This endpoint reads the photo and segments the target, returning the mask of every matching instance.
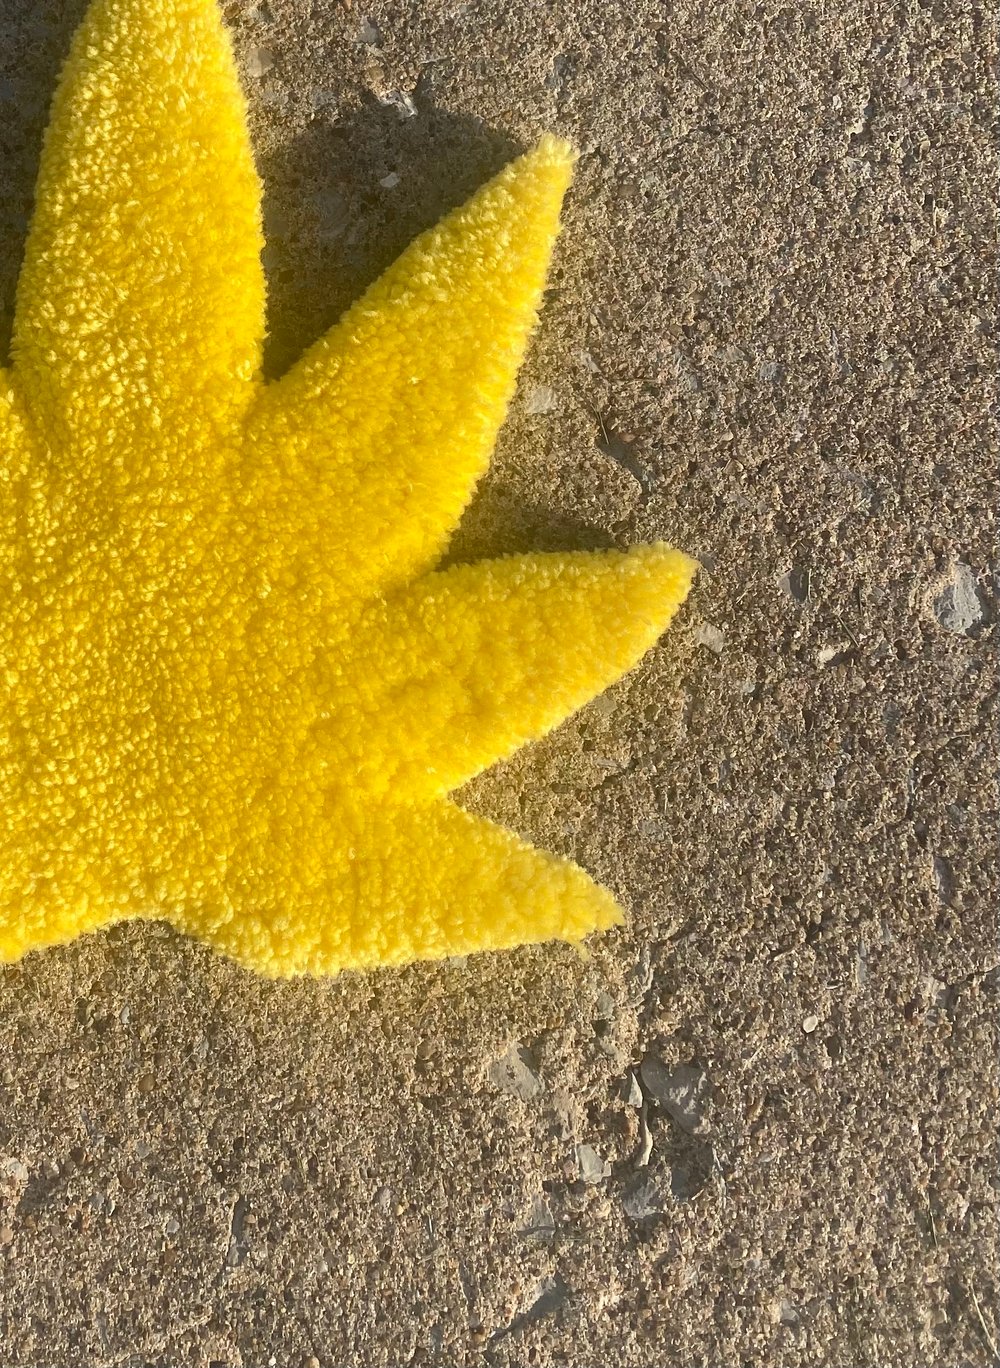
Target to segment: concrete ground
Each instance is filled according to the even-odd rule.
[[[547,128],[569,135],[583,151],[543,319],[490,475],[456,540],[457,555],[667,539],[697,554],[705,568],[682,618],[634,674],[549,739],[466,790],[466,804],[579,861],[616,891],[630,913],[626,928],[593,941],[586,960],[560,945],[326,983],[265,984],[154,923],[125,926],[0,970],[0,1366],[418,1365],[686,1368],[973,1368],[997,1362],[997,761],[994,726],[997,445],[990,411],[996,372],[994,31],[976,0],[630,0],[268,0],[229,0],[267,197],[272,372],[287,366],[409,239]],[[48,98],[83,0],[0,0],[0,295],[4,346]]]

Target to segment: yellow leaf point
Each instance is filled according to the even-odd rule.
[[[227,884],[228,900],[175,906],[170,917],[176,926],[268,976],[331,975],[345,968],[364,969],[561,939],[573,942],[623,919],[613,896],[572,863],[537,850],[504,829],[445,802],[418,804],[384,804],[374,810],[342,805],[314,812],[312,825],[299,806],[288,831],[279,823],[272,844],[255,849],[247,865],[238,855]]]
[[[266,386],[258,373],[264,313],[258,183],[233,58],[214,0],[94,0],[75,39],[55,96],[16,306],[12,370],[0,372],[0,754],[0,962],[128,917],[160,917],[264,975],[327,974],[557,939],[574,944],[622,919],[616,901],[581,870],[458,808],[446,796],[470,776],[549,730],[636,664],[671,620],[693,581],[694,561],[663,544],[601,554],[529,555],[438,571],[434,568],[490,457],[540,305],[574,153],[548,136],[412,245],[283,379]]]
[[[253,164],[235,62],[213,0],[94,0],[75,36],[58,85],[43,146],[34,212],[17,292],[12,349],[30,408],[51,441],[50,459],[85,483],[118,471],[140,435],[147,439],[147,466],[122,472],[132,480],[212,481],[218,476],[195,459],[198,448],[214,448],[227,427],[231,432],[252,398],[264,329],[264,285],[261,265],[260,186]],[[194,446],[185,460],[181,437]]]
[[[465,204],[417,239],[280,382],[266,387],[248,426],[244,463],[247,487],[263,521],[257,539],[280,557],[286,533],[299,541],[306,525],[334,561],[336,593],[345,599],[406,582],[438,560],[490,457],[537,314],[575,155],[566,143],[550,136],[506,168]],[[295,511],[289,527],[280,524],[289,502]]]
[[[324,727],[332,754],[351,757],[343,772],[369,792],[443,796],[491,764],[552,729],[637,663],[666,627],[690,588],[696,563],[682,553],[659,544],[618,552],[528,555],[457,567],[427,576],[394,598],[373,604],[336,661],[331,717]]]

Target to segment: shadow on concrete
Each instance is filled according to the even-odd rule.
[[[268,331],[264,363],[265,373],[272,378],[283,373],[399,255],[412,239],[466,199],[522,149],[503,135],[491,132],[480,121],[443,111],[421,96],[419,85],[414,97],[415,116],[402,118],[396,107],[370,98],[358,111],[333,124],[318,118],[279,149],[257,155],[257,166],[263,182],[264,261],[268,287]]]
[[[43,135],[55,86],[74,32],[84,14],[88,0],[46,0],[26,6],[4,6],[0,16],[0,365],[8,359],[15,293],[32,208]]]

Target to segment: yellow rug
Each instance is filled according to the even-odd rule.
[[[551,728],[634,665],[664,629],[688,591],[696,563],[662,544],[620,553],[515,556],[435,573],[433,568],[488,461],[538,309],[574,155],[548,136],[411,247],[281,381],[265,385],[259,368],[265,317],[260,198],[233,56],[214,0],[95,0],[76,36],[55,97],[17,299],[12,370],[0,373],[0,843],[0,962],[127,917],[162,917],[264,975],[323,974],[559,938],[574,942],[621,919],[616,902],[581,870],[456,807],[446,795],[483,768]]]

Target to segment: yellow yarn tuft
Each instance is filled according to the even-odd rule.
[[[281,381],[265,385],[259,372],[265,308],[259,192],[233,56],[214,0],[94,0],[75,38],[55,96],[16,304],[12,370],[0,373],[0,788],[0,962],[127,917],[161,917],[264,975],[324,974],[559,938],[574,942],[621,919],[615,900],[579,869],[454,806],[446,796],[465,779],[549,729],[634,665],[665,627],[690,588],[695,562],[662,544],[620,553],[522,556],[435,572],[433,568],[488,461],[537,312],[574,156],[565,142],[547,136],[430,232],[423,234]]]

